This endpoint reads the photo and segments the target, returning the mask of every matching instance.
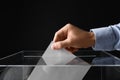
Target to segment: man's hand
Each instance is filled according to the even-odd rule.
[[[73,52],[77,51],[79,48],[87,48],[93,46],[95,43],[95,38],[93,32],[88,32],[78,28],[78,27],[75,26],[71,24],[66,24],[65,26],[55,33],[55,35],[53,41],[54,42],[52,46],[50,47],[53,49],[58,49],[65,48],[70,51]]]

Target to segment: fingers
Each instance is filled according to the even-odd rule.
[[[67,47],[70,45],[68,40],[67,39],[65,40],[53,43],[54,44],[50,47],[53,49],[59,49]]]
[[[55,42],[60,41],[65,39],[64,33],[63,30],[60,30],[56,32],[54,37],[53,42]]]
[[[69,24],[66,24],[65,26],[55,33],[55,35],[53,41],[54,42],[52,46],[50,47],[53,49],[59,49],[69,47],[71,44],[69,36],[68,38],[69,34],[69,31],[70,33],[71,27],[73,25]]]
[[[55,33],[54,37],[53,42],[61,41],[67,38],[68,32],[68,30],[69,24],[66,24],[65,26]]]

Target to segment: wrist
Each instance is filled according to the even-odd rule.
[[[93,32],[89,32],[90,38],[89,36],[90,40],[90,47],[94,46],[95,44],[95,36]]]

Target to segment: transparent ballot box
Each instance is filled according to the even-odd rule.
[[[76,55],[77,57],[72,60],[64,65],[57,64],[55,65],[47,65],[45,60],[42,57],[42,53],[43,55],[44,51],[21,51],[8,56],[0,59],[0,80],[120,80],[120,59],[117,57],[107,52],[98,51],[86,50],[81,50],[76,53]]]

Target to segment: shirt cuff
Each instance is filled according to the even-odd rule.
[[[106,51],[110,51],[114,49],[114,48],[113,44],[114,46],[115,36],[114,38],[113,32],[111,28],[112,27],[105,27],[101,28],[98,28],[89,30],[92,31],[94,33],[95,37],[95,44],[92,48],[94,49],[92,50],[99,50]]]

